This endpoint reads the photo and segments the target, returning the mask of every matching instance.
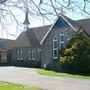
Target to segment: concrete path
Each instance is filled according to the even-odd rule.
[[[69,78],[59,77],[51,76],[39,75],[35,72],[39,69],[28,68],[16,67],[0,67],[0,81],[3,80],[1,81],[5,81],[17,83],[29,86],[35,86],[43,88],[46,90],[90,90],[90,79],[77,79]]]

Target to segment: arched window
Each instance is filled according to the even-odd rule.
[[[60,32],[60,49],[62,50],[65,46],[65,37],[64,32]]]
[[[53,58],[56,59],[58,58],[58,40],[56,36],[53,38]]]

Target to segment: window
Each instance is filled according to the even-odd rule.
[[[22,50],[18,50],[17,53],[17,60],[23,60],[22,57]]]
[[[41,56],[42,50],[40,49],[38,49],[38,58],[41,62]]]
[[[22,50],[20,50],[20,60],[24,60],[22,58]]]
[[[61,49],[65,48],[64,47],[64,43],[61,43]]]
[[[29,60],[33,59],[32,58],[32,52],[33,51],[29,50]]]
[[[35,60],[36,55],[34,49],[32,52],[32,60]]]
[[[20,60],[20,54],[18,49],[17,54],[17,60]]]
[[[36,54],[34,50],[29,50],[29,60],[35,60],[36,56]]]
[[[65,37],[63,32],[60,32],[60,49],[62,50],[65,46]]]
[[[64,35],[61,35],[61,42],[64,42]]]
[[[53,39],[53,58],[56,59],[58,58],[58,41],[56,35]]]
[[[62,32],[59,33],[62,35],[64,35],[64,33]]]
[[[57,40],[54,40],[53,44],[53,48],[56,49],[57,47]]]
[[[53,58],[56,59],[58,58],[58,54],[57,50],[53,50]]]
[[[67,45],[71,39],[71,36],[69,35],[67,35]]]

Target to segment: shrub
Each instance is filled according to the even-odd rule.
[[[76,34],[74,38],[73,37],[66,49],[65,48],[62,52],[63,57],[60,61],[61,66],[64,71],[68,72],[72,73],[70,72],[79,73],[90,73],[90,42],[82,33],[81,31],[80,33]]]

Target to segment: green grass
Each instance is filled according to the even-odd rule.
[[[65,73],[57,72],[46,70],[38,70],[38,72],[37,70],[38,74],[43,75],[48,75],[53,76],[64,77],[77,78],[86,78],[90,79],[90,76],[78,75],[71,74]]]
[[[28,87],[21,85],[12,83],[0,81],[0,90],[42,90],[42,89],[35,87]]]

